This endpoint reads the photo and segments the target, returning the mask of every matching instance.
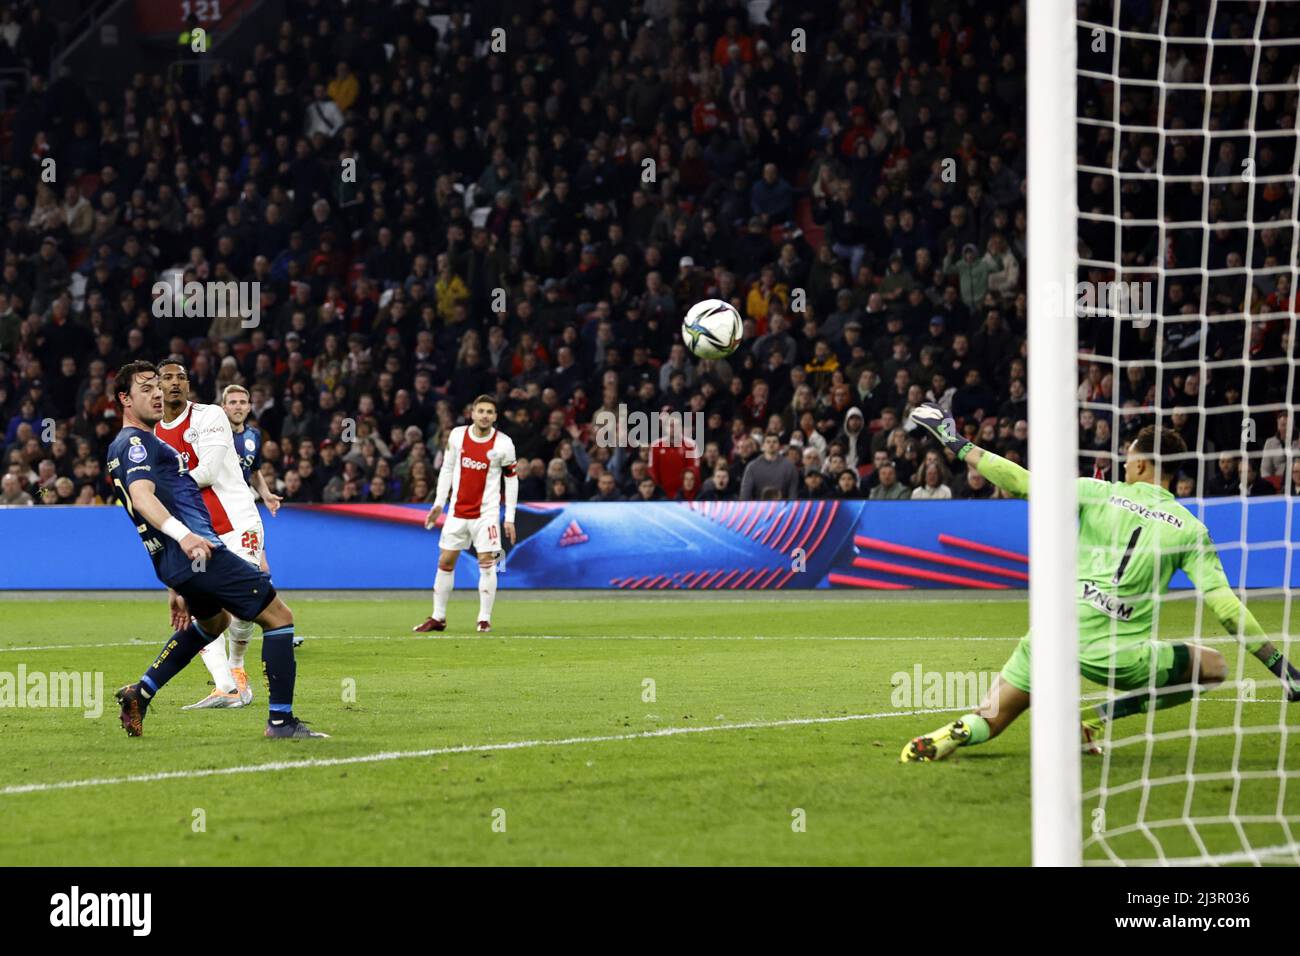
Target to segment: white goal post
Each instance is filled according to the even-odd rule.
[[[1030,612],[1032,705],[1031,715],[1032,860],[1035,866],[1078,866],[1081,860],[1081,782],[1079,740],[1079,691],[1075,581],[1076,503],[1076,328],[1072,310],[1066,310],[1075,284],[1077,257],[1075,139],[1075,96],[1076,33],[1074,0],[1037,0],[1027,5],[1027,102],[1028,361],[1030,494],[1029,499]]]
[[[1300,277],[1300,0],[1151,0],[1037,0],[1027,5],[1028,392],[1029,396],[1032,860],[1035,866],[1300,864],[1300,702],[1279,678],[1300,653],[1291,636],[1300,573]],[[1181,539],[1151,535],[1144,526],[1099,543],[1099,523],[1089,521],[1081,556],[1077,519],[1080,474],[1122,482],[1124,448],[1155,424],[1156,461],[1170,482],[1168,491],[1143,485],[1105,493],[1130,510],[1180,531]],[[1079,577],[1094,599],[1084,612],[1085,672],[1104,692],[1081,692]],[[1099,667],[1097,597],[1111,629],[1108,677]],[[1085,716],[1096,755],[1083,758],[1079,732]],[[1119,555],[1111,590],[1096,577]],[[1120,581],[1132,555],[1142,572]]]

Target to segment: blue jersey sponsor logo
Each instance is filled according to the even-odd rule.
[[[234,447],[246,481],[251,480],[251,473],[259,468],[260,460],[261,436],[257,429],[248,426],[244,431],[233,436]]]

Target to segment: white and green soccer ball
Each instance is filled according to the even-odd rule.
[[[740,314],[731,304],[719,299],[706,299],[695,304],[688,311],[683,321],[682,330],[683,339],[690,352],[703,359],[714,359],[723,358],[733,353],[740,344],[743,334],[743,324]]]

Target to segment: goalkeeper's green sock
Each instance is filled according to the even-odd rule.
[[[962,746],[972,746],[986,742],[992,736],[987,720],[975,714],[971,713],[960,718],[961,723],[970,732],[967,740],[963,742]]]
[[[1149,690],[1145,689],[1128,693],[1085,709],[1085,716],[1089,711],[1104,720],[1110,720],[1148,712],[1153,698]],[[1166,694],[1160,694],[1154,697],[1156,710],[1166,709],[1188,703],[1193,697],[1193,690],[1187,690]]]

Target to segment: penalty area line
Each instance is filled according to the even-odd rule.
[[[970,708],[944,708],[895,711],[813,718],[794,718],[771,721],[751,721],[695,727],[675,727],[630,733],[554,739],[536,739],[495,743],[462,745],[407,751],[387,751],[347,757],[279,761],[230,767],[170,771],[114,777],[11,785],[0,788],[0,796],[4,796],[136,783],[144,783],[366,764],[460,754],[481,753],[630,741],[729,731],[820,725],[879,719],[959,712]]]

